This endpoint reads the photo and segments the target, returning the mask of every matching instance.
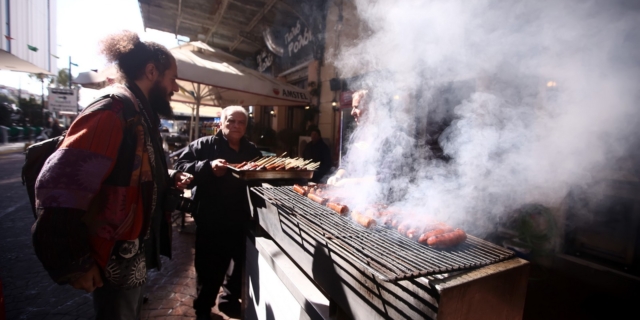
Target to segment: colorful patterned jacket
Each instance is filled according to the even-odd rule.
[[[116,98],[107,98],[88,107],[73,123],[59,149],[48,158],[36,182],[36,204],[38,218],[32,229],[35,252],[54,281],[64,284],[74,280],[97,263],[104,271],[116,243],[137,240],[148,232],[152,214],[159,203],[157,196],[158,188],[154,174],[156,166],[163,165],[167,173],[166,164],[156,158],[151,139],[160,136],[150,130],[158,130],[158,124],[152,123],[150,128],[146,123],[143,112],[150,109],[146,99],[138,87],[134,84],[125,86],[117,85],[104,90],[116,90],[120,96],[127,96],[132,103]],[[159,253],[170,257],[170,228],[162,228],[169,233],[162,234],[164,246]],[[166,223],[171,221],[168,211],[164,216]],[[160,121],[152,114],[155,123]]]

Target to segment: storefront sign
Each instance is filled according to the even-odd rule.
[[[285,89],[282,90],[282,93],[279,89],[273,88],[273,92],[276,96],[280,96],[281,92],[283,97],[291,98],[295,99],[307,101],[309,100],[308,96],[304,93]]]
[[[266,49],[263,48],[258,54],[256,58],[258,65],[258,71],[263,72],[269,67],[273,64],[274,59],[274,55]]]
[[[298,20],[294,26],[287,28],[283,38],[283,56],[279,59],[281,64],[280,66],[281,70],[286,70],[308,62],[313,59],[314,48],[316,47],[316,38],[314,35],[316,31],[313,30],[302,21]]]
[[[303,30],[301,26],[300,20],[298,20],[295,26],[294,25],[286,35],[285,33],[285,44],[286,52],[288,57],[293,57],[302,49],[308,46],[313,39],[313,35],[310,29],[305,26]]]
[[[308,99],[305,93],[298,92],[289,90],[283,89],[283,97],[287,97],[292,98],[303,100],[308,100]]]
[[[48,105],[49,111],[56,112],[77,112],[78,106],[78,98],[75,89],[50,88],[49,91],[48,101]]]

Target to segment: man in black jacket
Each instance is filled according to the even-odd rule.
[[[331,153],[329,148],[323,140],[319,129],[315,128],[310,132],[311,140],[305,147],[303,151],[303,157],[306,161],[310,159],[314,162],[320,162],[319,168],[315,171],[311,180],[312,182],[319,183],[323,178],[327,174],[331,168],[332,164]]]
[[[241,269],[244,263],[246,234],[250,215],[249,200],[247,194],[247,182],[233,177],[227,167],[228,163],[240,163],[261,156],[260,152],[253,143],[249,142],[244,136],[246,130],[248,117],[247,111],[241,107],[228,107],[223,110],[221,117],[221,128],[216,135],[201,138],[191,143],[180,156],[174,167],[194,175],[194,198],[198,203],[198,209],[194,216],[197,225],[195,263],[198,281],[198,296],[194,302],[194,308],[199,319],[209,319],[212,308],[231,262],[233,259],[234,269],[232,275],[225,286],[225,296],[221,298],[219,309],[230,316],[234,313],[240,314]]]

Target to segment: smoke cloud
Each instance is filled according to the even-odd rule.
[[[422,215],[435,217],[453,224],[467,227],[477,234],[488,231],[502,215],[526,203],[558,204],[571,186],[589,183],[605,171],[619,166],[635,145],[638,132],[640,85],[640,4],[635,1],[527,1],[461,0],[439,1],[355,0],[358,14],[364,26],[359,40],[341,50],[334,62],[342,74],[361,74],[361,70],[371,70],[354,87],[368,89],[371,102],[349,142],[349,151],[341,164],[352,177],[364,177],[366,182],[345,189],[353,207],[358,208],[382,202]],[[427,146],[435,141],[441,145],[446,161]]]

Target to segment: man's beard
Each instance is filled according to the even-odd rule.
[[[167,119],[174,119],[174,114],[170,102],[170,96],[168,91],[163,87],[159,81],[156,81],[150,89],[149,94],[149,101],[152,109],[161,117]],[[173,95],[173,93],[170,94]]]

